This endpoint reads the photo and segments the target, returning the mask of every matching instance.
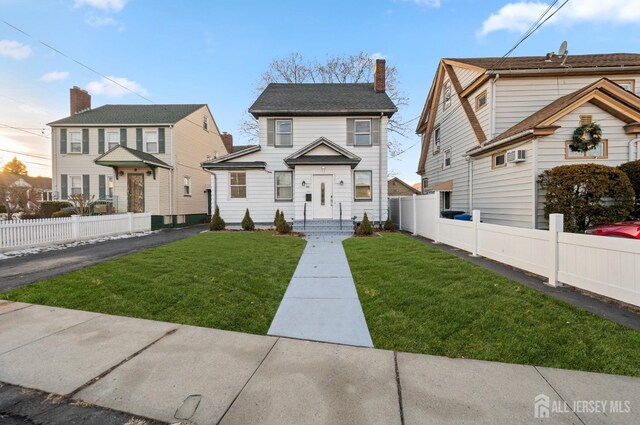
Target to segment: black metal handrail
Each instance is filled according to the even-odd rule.
[[[306,216],[307,204],[305,201],[304,205],[303,218],[303,229],[306,230]]]
[[[339,214],[340,226],[341,231],[342,229],[342,204],[340,201],[339,206]]]

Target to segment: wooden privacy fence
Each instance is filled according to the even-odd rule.
[[[411,197],[391,197],[389,203],[390,217],[398,228],[469,252],[475,256],[481,256],[530,272],[547,277],[549,286],[559,286],[565,284],[640,307],[640,241],[634,240],[563,232],[563,215],[553,213],[549,218],[550,230],[530,229],[482,223],[480,210],[474,210],[472,222],[440,218],[440,192],[425,195],[415,195]]]
[[[151,230],[151,213],[127,213],[122,214],[99,216],[76,216],[60,218],[25,220],[0,221],[0,251],[5,251],[13,249],[26,248],[66,243],[122,234],[147,231]]]

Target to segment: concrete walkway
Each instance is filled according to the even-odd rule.
[[[369,347],[374,347],[365,319],[342,243],[346,236],[314,236],[307,239],[307,244],[293,276],[268,332],[268,335]]]
[[[68,400],[75,400],[168,423],[183,421],[198,425],[273,424],[350,424],[412,425],[417,424],[605,424],[636,423],[640,413],[640,379],[636,378],[500,363],[439,357],[231,332],[19,303],[0,302],[0,381],[63,396]],[[549,419],[535,419],[533,402],[536,398],[549,408]],[[0,419],[3,408],[0,396]]]

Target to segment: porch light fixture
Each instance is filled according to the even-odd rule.
[[[123,171],[119,171],[118,174],[119,176],[123,176],[124,174],[124,172]]]
[[[153,173],[149,170],[147,172],[146,170],[146,175],[149,176]]]
[[[339,182],[340,186],[343,186],[344,185],[344,181],[342,180]]]
[[[304,181],[302,181],[302,186],[305,187],[306,187],[306,182]]]

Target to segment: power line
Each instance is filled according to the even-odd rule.
[[[22,128],[11,126],[4,124],[0,123],[1,128],[2,127],[20,131],[40,137],[42,137],[48,140],[50,138],[49,137],[43,134],[39,134]]]
[[[41,159],[50,160],[51,158],[49,157],[32,154],[21,152],[4,149],[0,149],[0,151],[18,155],[20,155],[37,158]]]

